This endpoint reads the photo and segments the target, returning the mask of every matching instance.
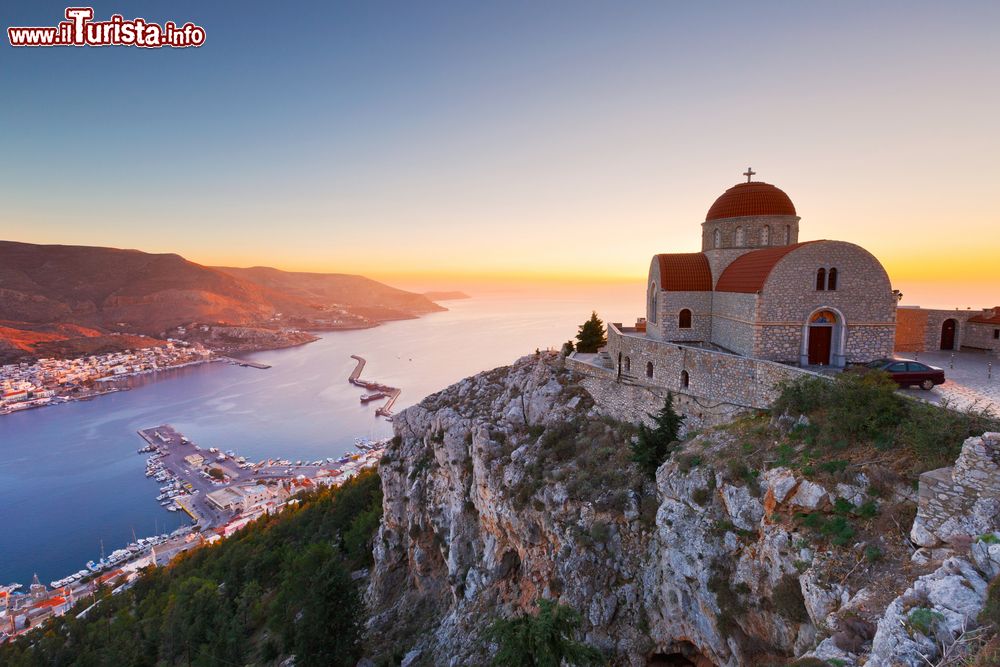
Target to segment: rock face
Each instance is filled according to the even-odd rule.
[[[658,469],[655,481],[643,478],[627,459],[633,428],[602,416],[580,378],[553,355],[540,355],[467,379],[400,413],[393,421],[396,436],[381,465],[385,512],[374,546],[375,562],[367,595],[369,609],[368,644],[373,661],[393,656],[409,665],[487,664],[493,648],[479,638],[492,619],[532,611],[538,597],[553,599],[580,612],[585,641],[605,651],[612,664],[639,666],[658,658],[666,664],[736,665],[775,664],[806,655],[853,665],[895,665],[893,656],[926,648],[906,624],[914,600],[946,619],[936,631],[945,634],[979,613],[990,573],[1000,569],[1000,549],[975,545],[972,560],[952,558],[891,603],[882,620],[877,619],[893,592],[879,603],[873,591],[844,583],[850,573],[831,575],[833,554],[816,550],[791,519],[826,510],[837,500],[867,497],[867,481],[862,474],[827,488],[780,466],[754,476],[700,464],[695,456],[675,455]],[[695,436],[684,449],[705,454],[733,445],[731,432],[721,429]]]

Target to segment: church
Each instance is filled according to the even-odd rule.
[[[728,189],[710,206],[702,224],[702,252],[656,254],[652,259],[648,273],[645,320],[627,328],[615,323],[608,327],[607,361],[618,373],[669,386],[688,387],[688,370],[675,362],[677,354],[663,354],[668,350],[702,350],[803,368],[842,367],[893,355],[898,301],[880,260],[860,246],[845,241],[827,240],[800,241],[800,218],[790,197],[776,186],[751,179],[756,174],[748,168],[746,180]],[[661,377],[664,357],[670,359],[670,377]]]

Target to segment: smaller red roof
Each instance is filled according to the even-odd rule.
[[[1000,306],[992,308],[993,312],[992,316],[988,316],[984,314],[978,315],[969,319],[969,322],[975,323],[996,324],[1000,324]]]
[[[661,284],[660,289],[667,291],[712,291],[712,275],[710,266],[706,256],[702,253],[677,253],[675,254],[660,254],[656,256],[659,263]]]
[[[66,603],[66,599],[60,596],[56,596],[40,601],[33,606],[36,608],[41,608],[54,607],[59,606]]]
[[[810,241],[790,245],[768,248],[749,252],[737,258],[723,271],[715,288],[717,292],[755,293],[761,290],[768,277],[776,264],[788,254],[798,248],[817,241]]]

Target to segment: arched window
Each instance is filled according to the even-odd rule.
[[[648,378],[652,378],[653,376],[653,363],[651,362],[647,362],[646,367],[646,377]]]
[[[685,369],[681,373],[680,380],[682,388],[689,388],[689,374]]]
[[[786,225],[785,243],[787,244],[791,244],[791,227],[790,225]]]
[[[735,246],[740,247],[744,246],[745,242],[745,236],[744,229],[740,226],[736,228],[735,235]]]
[[[828,273],[827,284],[827,289],[830,291],[835,291],[837,288],[838,270],[835,268],[831,268]]]
[[[826,271],[823,267],[817,270],[816,279],[816,291],[824,291],[826,288]]]
[[[679,314],[678,323],[679,328],[684,329],[690,329],[692,325],[692,315],[691,310],[687,309],[682,309]]]
[[[770,227],[765,225],[761,231],[761,246],[770,246]]]
[[[630,357],[626,356],[624,359],[624,372],[628,373],[631,369]]]
[[[714,231],[714,243],[713,248],[717,249],[721,247],[721,232],[717,227]]]
[[[657,322],[657,315],[658,301],[657,292],[658,292],[656,283],[655,282],[650,285],[649,311],[648,316],[648,321],[654,324]]]

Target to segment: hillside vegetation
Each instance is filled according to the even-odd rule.
[[[274,664],[293,653],[300,667],[352,664],[357,660],[363,615],[358,586],[349,573],[371,563],[371,539],[381,517],[381,490],[378,475],[368,471],[338,489],[319,492],[304,499],[299,506],[260,520],[225,541],[189,553],[167,568],[149,571],[129,590],[115,596],[106,591],[82,621],[74,616],[93,602],[85,599],[72,612],[13,644],[0,647],[0,664],[7,666],[210,665]]]

